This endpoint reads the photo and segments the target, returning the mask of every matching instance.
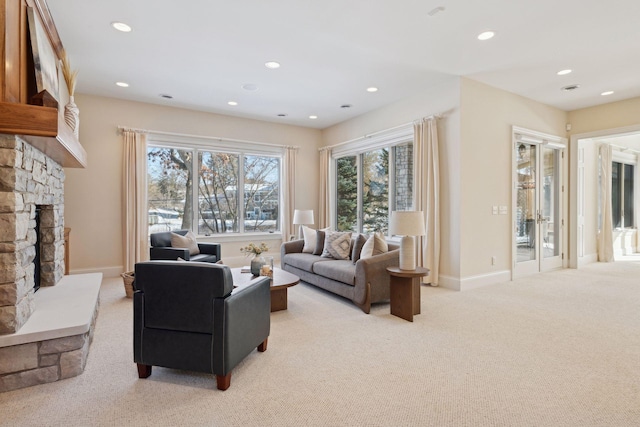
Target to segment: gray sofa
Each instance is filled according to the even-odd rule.
[[[281,268],[296,275],[303,281],[352,300],[363,311],[368,314],[372,303],[389,300],[390,294],[389,276],[386,270],[387,266],[399,266],[399,245],[388,243],[389,251],[366,259],[358,259],[354,265],[352,259],[338,260],[302,252],[304,245],[304,239],[283,243],[281,247]]]

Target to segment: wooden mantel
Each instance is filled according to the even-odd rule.
[[[43,152],[64,167],[79,168],[87,167],[87,154],[76,136],[63,119],[63,105],[57,108],[32,104],[35,91],[33,79],[33,62],[30,58],[31,53],[28,40],[27,8],[31,7],[40,16],[54,51],[58,58],[62,57],[64,49],[45,0],[0,0],[0,20],[4,21],[4,33],[0,33],[0,54],[3,54],[3,62],[0,68],[0,133],[19,135],[26,141]]]

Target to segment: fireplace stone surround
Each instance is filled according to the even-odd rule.
[[[40,230],[41,252],[41,286],[53,286],[64,276],[64,196],[63,186],[65,174],[61,166],[43,153],[15,135],[1,135],[0,140],[0,263],[3,267],[0,271],[0,334],[16,333],[34,311],[34,271],[35,245],[37,241],[35,215],[37,205],[41,208]]]
[[[18,135],[0,134],[0,392],[58,380],[78,375],[84,371],[99,306],[99,289],[103,277],[99,273],[65,276],[64,219],[64,170],[62,166]],[[36,246],[38,240],[40,245],[40,289],[34,293]],[[36,236],[36,208],[40,209],[40,235]]]

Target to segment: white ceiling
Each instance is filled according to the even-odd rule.
[[[47,0],[50,9],[73,68],[79,69],[77,92],[86,93],[318,128],[324,128],[423,91],[452,76],[465,76],[567,111],[640,96],[640,0],[325,0],[321,1],[279,0]],[[116,31],[109,24],[114,21],[127,22],[134,30],[128,34]],[[497,33],[492,40],[481,42],[475,36],[489,28]],[[283,64],[278,70],[266,69],[264,62],[274,60]],[[569,93],[559,88],[576,83],[581,87]],[[252,92],[240,88],[244,84],[256,84],[259,90]],[[574,72],[560,77],[555,72],[568,67]],[[129,89],[115,86],[116,80],[130,83]],[[380,88],[375,94],[365,91],[370,85]],[[438,7],[445,9],[430,17],[429,12]],[[616,91],[612,96],[600,96],[606,90]],[[163,99],[159,94],[172,94],[173,100]],[[231,100],[239,102],[235,108],[226,104]],[[318,115],[318,120],[309,120],[308,115]]]

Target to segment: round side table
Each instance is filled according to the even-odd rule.
[[[398,267],[388,267],[386,269],[390,276],[390,308],[391,314],[402,318],[413,323],[413,315],[420,314],[420,278],[429,274],[429,269],[417,266],[415,270],[402,270]]]

